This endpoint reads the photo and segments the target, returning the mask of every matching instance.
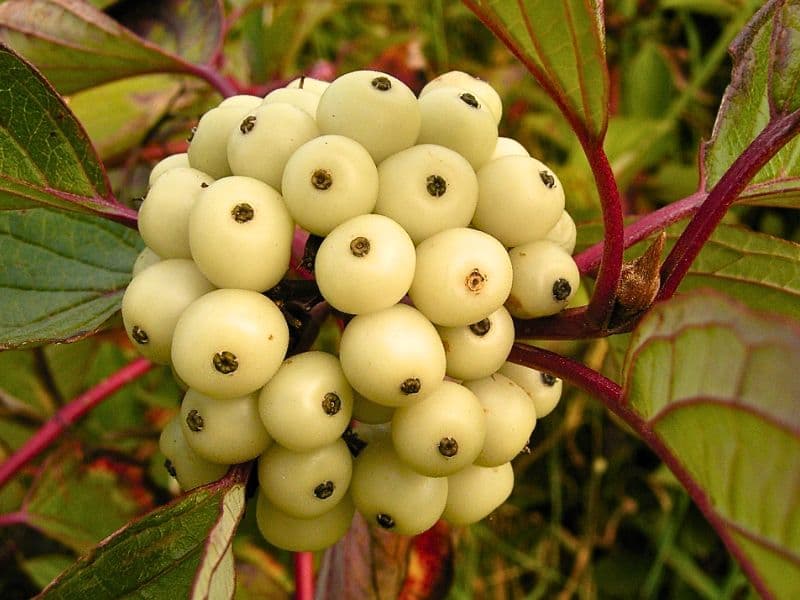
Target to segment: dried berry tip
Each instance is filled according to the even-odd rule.
[[[256,118],[254,115],[247,115],[240,125],[240,130],[242,134],[246,134],[253,130],[255,126]]]
[[[331,174],[328,170],[322,169],[316,169],[311,176],[311,183],[314,188],[320,190],[326,190],[330,188],[333,182]]]
[[[371,82],[371,86],[380,91],[386,91],[390,90],[392,86],[391,81],[387,77],[383,76],[379,76],[374,78]]]
[[[548,189],[552,189],[556,187],[556,183],[553,174],[548,171],[544,170],[539,172],[540,177],[543,183]]]
[[[357,257],[362,257],[368,254],[370,250],[370,243],[368,239],[364,237],[360,236],[352,240],[350,244],[350,249],[352,254]]]
[[[465,280],[465,285],[469,291],[474,292],[479,292],[483,287],[487,278],[481,273],[479,269],[475,268],[468,274]]]
[[[341,402],[340,398],[336,393],[332,392],[326,393],[322,402],[322,406],[323,410],[327,415],[332,416],[336,415],[340,411],[341,407]]]
[[[395,526],[395,522],[391,516],[383,513],[378,513],[376,516],[376,521],[379,526],[385,529],[390,529]]]
[[[421,381],[417,378],[408,378],[401,383],[400,387],[400,391],[404,394],[408,395],[418,393],[421,388]]]
[[[543,384],[547,386],[554,386],[558,379],[553,375],[549,373],[542,372],[540,376]]]
[[[552,295],[555,300],[560,302],[566,300],[572,292],[571,284],[564,278],[560,278],[555,281],[552,287]]]
[[[177,477],[177,472],[171,460],[167,459],[164,462],[164,466],[170,476],[175,477]]]
[[[191,432],[199,432],[203,430],[204,426],[204,422],[203,418],[195,408],[187,414],[186,418],[186,422]]]
[[[427,182],[426,189],[430,195],[436,197],[440,197],[445,194],[447,187],[447,183],[445,179],[439,175],[431,175],[427,177],[426,184]]]
[[[137,343],[142,344],[147,344],[149,341],[149,337],[147,333],[143,329],[137,325],[133,325],[131,333],[131,336]]]
[[[477,99],[474,95],[468,92],[463,92],[459,97],[462,101],[468,105],[473,108],[480,108],[480,104]]]
[[[246,223],[254,218],[254,209],[250,204],[246,203],[240,203],[233,207],[231,214],[237,223]]]
[[[223,351],[215,354],[213,358],[213,364],[215,369],[222,374],[229,374],[235,372],[238,368],[238,359],[234,354],[228,351]]]
[[[469,325],[469,329],[477,336],[482,337],[486,335],[490,331],[491,327],[491,322],[489,318],[485,318],[480,321]]]
[[[319,499],[323,500],[329,498],[333,494],[335,490],[335,486],[332,481],[328,480],[318,485],[314,488],[314,495]]]
[[[458,452],[458,443],[454,438],[450,437],[446,437],[441,439],[438,445],[438,449],[439,453],[446,457],[451,457],[455,456]]]

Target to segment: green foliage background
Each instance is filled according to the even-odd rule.
[[[67,53],[5,28],[0,38],[40,67],[86,131],[56,129],[69,156],[86,157],[94,146],[109,176],[86,168],[77,179],[47,163],[48,156],[0,153],[2,170],[34,184],[0,180],[0,208],[31,209],[0,214],[0,331],[7,348],[34,341],[44,346],[0,352],[0,458],[14,451],[63,404],[135,357],[113,316],[141,241],[122,225],[93,216],[57,210],[77,198],[84,211],[125,216],[108,202],[114,196],[131,210],[146,191],[148,171],[161,156],[178,151],[198,116],[220,99],[195,66],[213,57],[215,35],[226,30],[221,59],[213,66],[259,95],[304,72],[328,75],[366,67],[391,71],[416,90],[438,73],[457,68],[483,77],[499,90],[506,106],[500,134],[520,140],[534,155],[554,167],[567,191],[567,208],[579,224],[579,249],[598,239],[599,205],[591,172],[574,132],[539,85],[463,4],[449,0],[332,0],[271,2],[232,0],[226,3],[227,22],[216,18],[215,3],[172,0],[143,17],[132,1],[93,1],[108,17],[95,23],[97,35]],[[456,551],[450,598],[742,598],[754,595],[743,573],[673,476],[638,438],[594,400],[568,385],[557,411],[537,424],[528,453],[515,461],[516,485],[512,498],[485,522],[455,532]],[[610,115],[605,146],[630,214],[644,214],[699,189],[700,147],[715,133],[715,118],[733,68],[726,49],[762,3],[755,0],[614,0],[605,3]],[[30,598],[109,534],[175,496],[156,447],[159,430],[179,405],[180,393],[168,369],[157,369],[108,399],[68,433],[41,464],[27,470],[0,491],[0,513],[23,515],[0,529],[0,597]],[[800,218],[791,192],[772,200],[734,207],[694,265],[683,289],[717,287],[750,306],[798,320]],[[238,598],[289,597],[292,589],[290,556],[263,543],[248,509],[234,543]],[[577,358],[620,382],[630,335],[591,342],[547,342],[542,345]],[[220,509],[244,505],[243,483],[198,494],[195,508],[173,504],[167,511],[187,511],[200,529],[218,525]],[[169,577],[151,590],[160,595],[190,584],[196,562],[158,558],[169,563]],[[716,143],[706,157],[712,182],[742,147]],[[775,174],[795,170],[796,141],[761,179],[774,185]],[[79,564],[65,574],[63,593],[68,598],[86,591]],[[153,545],[145,526],[127,531],[122,541],[137,549]],[[0,23],[22,18],[17,0],[0,1]],[[0,125],[17,139],[35,135],[23,118]],[[15,273],[15,255],[36,256],[42,271]],[[21,94],[29,94],[31,105],[51,99],[35,90],[36,82],[17,79]],[[686,417],[664,435],[704,436],[706,426],[686,433]],[[603,130],[602,107],[589,110],[588,131]],[[67,345],[46,343],[99,329],[102,333]],[[49,287],[48,302],[31,301],[30,291]],[[705,339],[709,353],[727,351],[719,340]],[[148,40],[117,30],[115,18]],[[66,33],[86,40],[77,20]],[[648,417],[646,403],[633,390],[633,402]],[[193,557],[201,541],[185,538]],[[787,456],[798,446],[796,437],[786,442]],[[728,309],[732,323],[739,319],[738,305]],[[29,208],[46,196],[50,208]],[[111,47],[118,63],[100,56]],[[336,344],[326,330],[320,345]],[[83,243],[103,238],[100,249]],[[644,343],[643,353],[660,351]],[[711,425],[715,415],[699,415]],[[797,553],[796,539],[785,544]],[[713,337],[703,325],[700,336]]]

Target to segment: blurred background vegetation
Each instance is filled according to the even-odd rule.
[[[559,408],[536,425],[528,453],[515,460],[516,486],[511,499],[482,524],[454,531],[456,548],[451,598],[613,598],[714,599],[750,597],[754,593],[718,538],[659,460],[596,401],[567,385]],[[363,67],[389,71],[418,91],[430,77],[457,68],[492,82],[505,101],[500,134],[518,139],[538,158],[555,168],[567,192],[567,208],[579,224],[597,220],[599,212],[591,174],[575,137],[551,101],[513,57],[464,6],[454,0],[266,1],[228,0],[228,32],[219,69],[259,95],[303,73],[323,78]],[[612,113],[606,146],[630,215],[640,214],[693,193],[698,187],[698,151],[711,133],[719,101],[730,78],[729,44],[761,3],[756,0],[606,0],[607,51],[612,85]],[[167,370],[158,370],[112,397],[72,431],[47,464],[59,477],[80,477],[81,490],[40,479],[35,468],[0,492],[1,512],[15,511],[23,501],[49,516],[46,499],[56,497],[73,507],[74,515],[57,515],[68,532],[57,536],[43,524],[46,536],[22,527],[0,528],[0,598],[24,598],[35,594],[77,555],[130,518],[169,499],[172,494],[157,451],[157,433],[177,407],[181,396]],[[149,168],[165,154],[181,151],[191,125],[220,98],[198,79],[148,74],[75,94],[68,103],[87,128],[108,167],[118,198],[133,203],[145,193]],[[18,447],[59,406],[134,356],[122,334],[114,330],[73,345],[0,353],[0,457]],[[271,549],[260,539],[249,510],[234,547],[240,568],[238,598],[288,598],[292,586],[290,554]],[[604,340],[588,343],[544,343],[616,378],[626,341]],[[800,241],[797,212],[745,207],[734,210],[728,220],[777,236]],[[94,2],[124,23],[136,9],[136,1]]]

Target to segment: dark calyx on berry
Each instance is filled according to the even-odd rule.
[[[426,180],[426,189],[431,196],[440,197],[446,193],[447,187],[447,183],[445,179],[439,175],[429,175]]]
[[[386,91],[390,90],[392,86],[391,81],[387,77],[383,76],[379,76],[374,78],[371,82],[372,87],[380,91]]]
[[[395,523],[393,519],[390,515],[382,513],[378,513],[376,516],[376,521],[379,526],[385,529],[390,529],[394,527]]]
[[[368,254],[370,250],[370,242],[366,237],[360,236],[352,240],[350,244],[350,250],[354,257],[362,257]]]
[[[242,203],[235,205],[231,211],[232,216],[237,223],[244,223],[249,221],[253,219],[255,214],[253,208],[250,204],[246,203]]]
[[[571,293],[572,289],[570,284],[565,278],[560,278],[555,281],[552,287],[552,294],[553,298],[557,301],[562,301],[567,299]]]
[[[479,321],[468,326],[472,333],[480,337],[484,336],[490,331],[491,327],[491,322],[489,318],[485,318]]]
[[[246,134],[253,130],[255,126],[256,122],[256,117],[253,115],[249,115],[244,119],[240,125],[240,130],[242,134]]]
[[[131,337],[139,344],[147,344],[149,341],[149,336],[140,326],[134,325],[131,332]]]
[[[400,391],[404,394],[408,395],[415,394],[419,392],[421,388],[421,381],[417,378],[408,378],[401,383],[400,387]]]
[[[316,498],[323,500],[329,498],[333,494],[335,490],[335,486],[332,481],[328,480],[318,485],[314,488],[314,494]]]
[[[322,407],[325,413],[330,416],[334,416],[340,411],[341,407],[341,402],[340,398],[336,393],[332,392],[325,393],[322,403]]]
[[[477,99],[474,95],[468,92],[463,92],[459,97],[464,103],[473,108],[480,108],[480,104]]]
[[[439,441],[438,448],[439,453],[444,456],[449,458],[455,456],[458,452],[458,442],[454,438],[450,437],[444,437]]]
[[[204,422],[203,418],[195,408],[188,413],[186,418],[186,422],[190,430],[194,432],[199,432],[203,430],[204,426]]]
[[[230,374],[234,372],[238,369],[238,359],[234,354],[228,351],[223,351],[215,354],[213,358],[214,369],[223,374]]]
[[[553,375],[549,373],[542,372],[540,376],[543,384],[547,386],[554,386],[558,379]]]
[[[333,185],[333,180],[330,171],[323,169],[317,169],[312,173],[311,180],[311,184],[315,189],[323,191],[328,189]]]

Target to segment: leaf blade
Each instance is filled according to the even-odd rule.
[[[75,211],[105,214],[112,218],[135,222],[135,212],[120,204],[114,198],[104,169],[85,131],[64,102],[36,70],[9,48],[0,43],[0,210],[21,210],[40,205],[48,205]]]
[[[656,306],[640,323],[631,340],[623,375],[625,399],[697,485],[692,497],[704,499],[704,511],[716,520],[719,532],[751,573],[757,573],[777,597],[794,597],[800,590],[800,505],[796,499],[800,486],[800,416],[795,405],[800,393],[800,380],[795,376],[800,364],[800,330],[795,322],[752,311],[719,294],[708,291],[679,297]]]
[[[144,597],[189,597],[196,572],[206,567],[206,552],[210,544],[209,532],[214,531],[226,540],[226,546],[219,558],[223,570],[217,572],[232,576],[232,570],[226,571],[227,549],[241,518],[245,503],[244,490],[249,468],[240,465],[218,482],[196,489],[140,519],[130,523],[105,540],[61,575],[41,593],[41,598],[115,598],[128,594],[137,594]],[[233,589],[233,581],[222,583],[212,578],[209,589]],[[222,520],[227,524],[218,529]]]
[[[191,67],[179,57],[170,54],[137,36],[104,13],[87,3],[76,0],[8,0],[0,5],[0,39],[35,64],[61,93],[68,94],[108,81],[151,72],[187,72]]]
[[[40,208],[21,213],[10,211],[0,212],[0,254],[4,257],[0,268],[0,350],[59,341],[74,340],[93,332],[118,311],[133,263],[142,245],[137,233],[123,226],[101,218]]]
[[[601,140],[605,133],[608,117],[609,79],[605,56],[605,34],[602,12],[602,3],[595,0],[565,0],[561,2],[551,2],[547,0],[466,0],[467,4],[523,62],[546,89],[572,123],[594,140]],[[566,30],[566,37],[560,28],[563,23]]]
[[[731,81],[723,97],[710,140],[702,148],[702,189],[710,189],[774,116],[797,110],[796,75],[794,62],[784,67],[772,63],[772,56],[780,57],[787,53],[780,46],[789,45],[789,54],[796,53],[795,45],[800,45],[800,36],[793,34],[793,22],[798,19],[796,3],[782,0],[768,0],[757,12],[733,43],[730,50],[734,61]],[[779,151],[752,180],[751,185],[800,175],[800,140],[795,139]]]

